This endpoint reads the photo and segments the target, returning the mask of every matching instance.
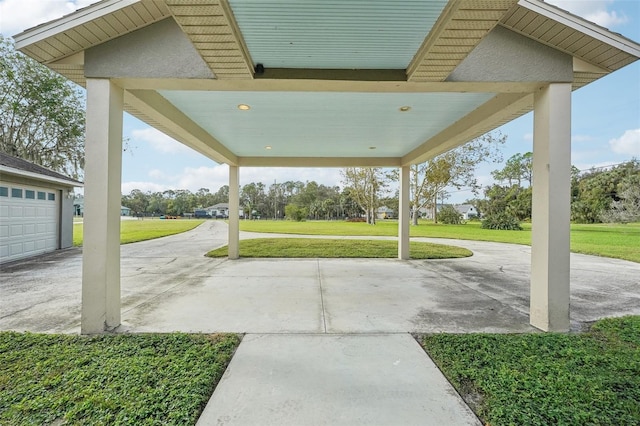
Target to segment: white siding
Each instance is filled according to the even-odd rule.
[[[20,185],[4,182],[0,182],[0,187],[7,188],[7,195],[3,197],[4,191],[0,193],[0,263],[16,260],[55,250],[60,247],[59,235],[60,213],[60,191],[52,188]],[[21,197],[16,196],[21,193]]]

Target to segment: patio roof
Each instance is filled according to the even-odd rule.
[[[532,110],[534,92],[550,82],[571,82],[575,90],[640,58],[640,44],[538,0],[439,0],[431,2],[366,0],[326,1],[192,0],[104,0],[62,18],[25,31],[15,37],[17,48],[82,86],[88,77],[109,78],[125,90],[125,111],[218,162],[241,166],[398,166],[417,163],[463,143]]]

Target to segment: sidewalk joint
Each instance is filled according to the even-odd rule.
[[[321,260],[317,259],[317,273],[320,293],[321,309],[321,313],[324,333],[326,334],[327,332],[326,318],[323,294],[322,282],[322,278],[320,268],[320,261]]]

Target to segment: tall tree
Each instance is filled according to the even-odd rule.
[[[134,215],[138,216],[146,213],[150,203],[150,193],[144,193],[138,189],[133,189],[129,195],[122,196],[122,205],[130,208]]]
[[[618,194],[619,200],[613,200],[608,210],[604,212],[601,216],[602,221],[610,223],[613,222],[626,223],[640,221],[640,173],[634,175],[630,175],[621,182]]]
[[[35,163],[77,179],[81,177],[84,164],[84,134],[85,112],[83,96],[78,88],[61,76],[15,50],[11,41],[0,35],[0,114],[0,150],[6,153]]]
[[[211,206],[215,204],[214,199],[215,199],[214,194],[212,194],[208,188],[200,188],[194,195],[195,200],[195,204],[194,208],[203,208]]]
[[[514,155],[507,160],[505,166],[501,169],[490,172],[494,179],[501,182],[507,182],[509,186],[516,185],[521,188],[525,181],[530,187],[532,184],[533,170],[532,159],[533,155],[531,151],[526,153],[519,153]]]
[[[242,201],[241,201],[245,209],[245,214],[249,213],[250,217],[260,215],[266,204],[265,186],[262,182],[254,183],[252,182],[242,187],[240,196]]]
[[[376,224],[376,212],[381,194],[386,185],[384,180],[386,176],[381,168],[367,167],[363,168],[347,168],[342,170],[343,183],[350,188],[350,195],[365,213],[367,223],[372,224]]]
[[[514,154],[508,159],[502,169],[492,171],[491,175],[501,184],[494,184],[485,188],[485,199],[478,202],[477,206],[483,215],[510,221],[522,221],[531,218],[532,210],[532,152]]]
[[[487,161],[497,162],[502,160],[500,148],[506,141],[506,136],[496,131],[496,133],[488,133],[461,146],[438,156],[421,164],[411,166],[410,183],[410,200],[413,225],[417,225],[420,208],[432,207],[434,221],[437,222],[437,198],[446,198],[446,189],[452,187],[459,189],[468,186],[475,194],[480,188],[474,175],[476,167],[481,163]]]
[[[532,210],[532,187],[528,187],[524,188],[518,185],[504,186],[495,184],[484,189],[485,199],[477,201],[477,206],[483,216],[495,216],[500,215],[522,221],[531,218]]]
[[[228,203],[229,201],[229,186],[227,185],[223,185],[223,186],[219,188],[217,192],[215,193],[212,201],[212,205],[218,204],[221,203]]]
[[[613,201],[620,201],[621,197],[619,193],[622,189],[622,183],[629,179],[638,179],[634,176],[640,176],[640,161],[633,159],[629,161],[609,168],[593,169],[573,177],[572,185],[576,187],[572,190],[571,220],[580,223],[595,223],[601,221],[603,213],[609,209]]]

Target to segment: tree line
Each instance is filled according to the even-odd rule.
[[[373,167],[341,169],[343,187],[322,185],[314,181],[307,182],[291,181],[266,185],[261,182],[253,182],[240,187],[240,205],[246,218],[268,218],[279,219],[286,218],[295,220],[361,218],[370,224],[376,224],[378,208],[385,206],[395,213],[390,216],[398,216],[398,190],[392,191],[391,186],[399,180],[398,170]],[[506,137],[498,133],[489,133],[466,144],[418,165],[410,166],[410,201],[413,223],[417,225],[420,214],[426,208],[433,208],[436,220],[436,200],[446,198],[449,188],[471,187],[476,193],[480,188],[474,176],[475,168],[483,161],[501,161],[500,146],[506,142]],[[224,185],[214,193],[204,187],[194,193],[184,190],[145,193],[137,189],[122,197],[122,205],[130,208],[135,215],[182,215],[228,201],[229,187]]]
[[[333,219],[359,216],[361,211],[353,197],[353,191],[349,188],[342,189],[338,186],[328,186],[315,182],[287,181],[282,183],[274,183],[268,186],[261,182],[253,182],[240,187],[240,207],[247,218],[265,218],[280,219],[294,215],[300,219]],[[229,201],[229,187],[226,184],[213,193],[207,188],[201,188],[195,192],[187,190],[169,190],[161,192],[144,192],[136,188],[122,197],[122,205],[131,209],[132,213],[138,215],[173,215],[178,216]]]
[[[571,221],[576,223],[629,222],[640,221],[640,161],[632,159],[625,162],[611,166],[591,169],[582,171],[572,165],[571,180]],[[532,207],[532,190],[534,183],[531,151],[523,154],[517,154],[508,159],[504,167],[491,173],[497,183],[484,188],[484,199],[470,200],[485,217],[509,229],[508,223],[516,228],[519,222],[531,219]]]
[[[240,206],[247,218],[262,218],[303,220],[307,219],[324,220],[363,217],[368,223],[375,224],[378,208],[386,207],[398,215],[398,191],[393,192],[388,189],[397,179],[397,170],[386,170],[379,168],[346,168],[341,171],[344,187],[323,185],[316,182],[290,181],[268,185],[253,182],[240,187]],[[583,171],[572,166],[571,197],[571,220],[576,223],[631,222],[640,220],[640,161],[633,159],[614,166]],[[496,183],[483,188],[484,197],[468,200],[481,214],[487,227],[499,229],[519,229],[520,222],[531,220],[533,177],[531,152],[517,154],[508,159],[503,168],[491,172]],[[135,214],[148,215],[181,215],[223,203],[228,203],[229,187],[225,184],[215,192],[203,187],[194,193],[187,190],[169,190],[161,192],[146,192],[136,189],[123,196],[122,203]],[[411,207],[415,225],[422,209],[436,207],[439,195],[446,197],[446,187],[440,187],[428,179],[429,168],[438,169],[441,158],[436,158],[427,163],[411,168]],[[446,223],[460,223],[459,213],[445,207],[439,214]],[[449,173],[450,177],[460,178],[460,175]]]

